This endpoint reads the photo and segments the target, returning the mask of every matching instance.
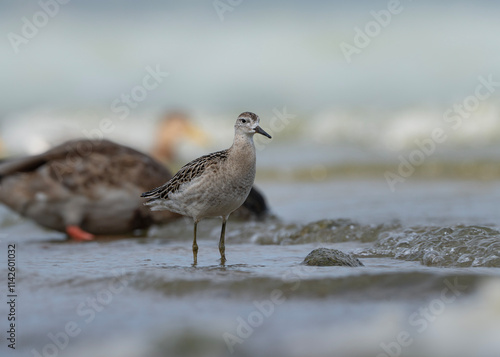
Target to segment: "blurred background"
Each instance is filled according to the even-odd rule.
[[[170,355],[230,355],[220,336],[226,331],[236,334],[237,316],[246,316],[256,309],[251,301],[266,299],[274,288],[288,289],[282,278],[315,246],[329,246],[353,252],[365,262],[367,270],[311,270],[300,277],[309,283],[287,296],[287,301],[252,337],[239,345],[237,355],[310,356],[390,356],[382,342],[396,355],[469,356],[481,350],[484,356],[495,356],[498,346],[500,239],[498,216],[500,165],[500,1],[250,1],[226,0],[192,1],[4,0],[0,4],[0,156],[4,158],[40,153],[70,138],[105,138],[154,154],[164,150],[157,146],[166,141],[175,142],[175,155],[168,158],[168,166],[174,170],[197,156],[231,146],[234,121],[240,112],[253,111],[261,117],[261,126],[273,136],[272,142],[256,137],[258,155],[257,181],[271,208],[282,221],[261,225],[254,222],[229,225],[227,250],[234,265],[221,272],[215,266],[194,270],[189,267],[191,227],[189,222],[151,230],[144,241],[128,243],[122,241],[79,247],[53,244],[54,232],[47,232],[4,209],[1,213],[3,236],[25,243],[25,271],[36,271],[38,276],[25,280],[24,331],[19,330],[26,351],[36,348],[39,353],[51,342],[46,333],[60,331],[67,321],[76,318],[76,305],[106,288],[112,269],[125,270],[129,288],[104,310],[60,355],[157,356],[169,350]],[[458,304],[447,305],[443,316],[423,333],[412,331],[415,343],[399,352],[394,342],[398,333],[412,328],[408,316],[438,298],[446,280],[458,277],[467,287],[467,297]],[[169,137],[164,119],[175,112],[189,119],[189,130]],[[219,224],[206,227],[199,254],[214,257]],[[126,310],[130,321],[120,323]]]
[[[415,139],[428,138],[435,127],[443,128],[448,137],[423,165],[437,161],[455,161],[489,159],[498,152],[499,130],[498,85],[487,99],[481,101],[457,129],[443,119],[445,112],[474,93],[482,78],[500,81],[498,3],[494,1],[402,2],[386,22],[370,27],[375,18],[371,12],[387,12],[387,2],[359,1],[348,5],[340,1],[276,1],[272,3],[261,1],[225,3],[197,1],[187,3],[151,1],[139,5],[136,1],[95,1],[89,0],[57,5],[54,16],[34,16],[42,9],[37,2],[5,1],[0,6],[0,28],[5,37],[0,48],[2,58],[0,91],[2,99],[0,112],[3,155],[39,152],[70,137],[81,137],[97,128],[104,117],[112,120],[112,128],[103,136],[145,150],[151,149],[155,124],[166,110],[185,110],[209,136],[212,149],[230,144],[233,120],[241,111],[252,110],[261,116],[263,126],[275,132],[273,142],[258,160],[265,166],[321,164],[329,170],[345,162],[384,163],[399,164],[398,155],[407,154],[416,147]],[[154,89],[132,93],[148,74],[147,67],[168,73]],[[274,131],[270,126],[276,110],[284,110],[294,118]],[[181,161],[207,150],[191,145],[196,152],[184,155]],[[359,38],[356,27],[366,34],[366,26],[370,34],[365,40]],[[121,95],[134,96],[127,102]],[[286,151],[295,159],[284,158]]]

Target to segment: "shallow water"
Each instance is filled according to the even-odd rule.
[[[495,207],[500,191],[500,183],[494,182],[448,180],[442,181],[415,180],[406,182],[393,194],[382,180],[363,180],[308,182],[260,182],[259,186],[266,194],[276,217],[262,222],[228,222],[226,250],[227,264],[219,267],[217,243],[221,222],[207,219],[199,225],[198,267],[192,267],[191,237],[192,222],[183,219],[164,227],[153,227],[144,235],[134,237],[106,238],[84,244],[64,241],[62,234],[42,229],[2,208],[0,213],[3,249],[10,241],[17,244],[18,323],[16,355],[75,356],[225,356],[370,356],[395,354],[405,356],[469,356],[478,351],[484,356],[495,356],[500,347],[498,340],[500,311],[500,229]],[[335,267],[307,267],[299,264],[312,249],[323,246],[355,253],[366,266],[359,268]],[[6,276],[6,255],[0,257],[2,276]],[[64,332],[69,322],[73,337]],[[5,317],[7,312],[3,303],[0,314]],[[403,332],[404,344],[397,339]]]

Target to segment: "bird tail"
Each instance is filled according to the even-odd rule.
[[[141,194],[141,197],[155,199],[160,198],[160,194],[162,190],[162,186],[161,186],[148,191]]]
[[[164,210],[165,208],[165,201],[169,198],[163,194],[164,190],[164,186],[160,186],[148,191],[141,194],[141,197],[145,198],[149,198],[148,199],[143,205],[150,206],[151,210]]]
[[[167,206],[167,202],[165,199],[157,198],[151,198],[144,202],[144,205],[149,207],[151,211],[159,211],[170,210]]]

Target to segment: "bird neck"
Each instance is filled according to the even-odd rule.
[[[247,151],[248,150],[255,151],[255,147],[253,139],[253,135],[249,135],[244,133],[235,133],[234,139],[233,142],[231,149],[236,150],[243,150]]]
[[[255,163],[256,154],[255,153],[255,147],[253,139],[253,135],[250,135],[242,133],[236,133],[234,139],[233,144],[229,150],[231,157],[232,155],[235,159],[244,161],[246,163]]]

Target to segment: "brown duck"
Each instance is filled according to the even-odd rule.
[[[167,223],[181,216],[168,211],[152,211],[144,205],[145,199],[141,198],[140,194],[161,185],[172,177],[168,169],[151,157],[129,147],[105,140],[74,140],[62,144],[42,154],[8,161],[0,164],[0,201],[18,213],[33,220],[42,226],[68,233],[69,237],[78,240],[91,240],[96,235],[108,235],[129,233],[137,229],[144,229],[153,224]],[[263,196],[253,188],[244,205],[236,213],[244,217],[260,217],[266,213],[267,207]]]

